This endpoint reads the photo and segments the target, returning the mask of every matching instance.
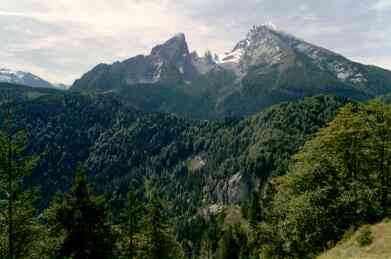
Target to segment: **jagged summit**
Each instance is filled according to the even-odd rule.
[[[282,30],[279,30],[277,26],[271,23],[264,23],[266,24],[257,25],[253,25],[253,26],[249,31],[247,34],[247,37],[250,38],[254,35],[264,32],[278,32]]]
[[[261,26],[266,27],[272,30],[278,30],[278,26],[273,23],[274,22],[269,21],[265,23],[260,25]]]
[[[231,63],[230,67],[236,67],[231,64],[233,63],[237,65],[235,70],[243,74],[247,68],[254,65],[267,64],[272,65],[281,62],[282,58],[290,54],[288,46],[282,39],[281,36],[280,31],[277,31],[276,26],[268,24],[258,26],[253,26],[247,34],[245,38],[237,43],[231,52],[226,53],[224,57],[223,56],[220,62],[222,64]]]
[[[172,39],[176,38],[180,40],[185,40],[186,39],[185,34],[186,33],[180,32],[176,34],[172,37]]]
[[[174,112],[185,110],[190,114],[198,114],[200,118],[221,114],[231,116],[251,114],[274,103],[325,93],[359,99],[363,99],[391,91],[391,72],[377,68],[356,63],[336,53],[308,42],[282,30],[269,22],[251,28],[242,40],[235,44],[233,49],[220,58],[216,57],[209,51],[204,55],[199,55],[194,51],[190,51],[184,33],[178,33],[163,43],[158,45],[151,50],[150,55],[139,55],[111,65],[98,65],[73,84],[72,90],[88,90],[102,92],[119,92],[130,97],[132,105],[141,109]]]
[[[87,88],[109,89],[110,85],[105,82],[114,78],[117,84],[133,85],[140,84],[170,83],[180,81],[188,83],[203,74],[208,72],[215,67],[209,56],[201,57],[194,53],[190,53],[187,41],[184,33],[178,33],[163,43],[153,47],[149,55],[146,56],[140,55],[128,59],[122,62],[116,62],[111,65],[105,65],[97,66],[87,73],[80,79],[75,81],[72,87],[73,89],[86,88],[87,81]]]
[[[368,81],[353,62],[338,54],[326,49],[307,42],[306,41],[279,29],[275,25],[269,24],[264,24],[259,26],[253,26],[247,34],[245,39],[238,42],[233,49],[222,57],[219,62],[224,68],[233,70],[238,76],[242,77],[246,75],[249,68],[256,66],[270,67],[275,65],[279,66],[280,71],[285,71],[291,67],[298,65],[304,57],[320,70],[326,73],[334,74],[338,80],[355,84],[359,84]]]
[[[178,33],[173,37],[168,40],[164,43],[153,48],[151,52],[151,55],[158,55],[165,59],[172,61],[181,57],[181,56],[185,56],[189,55],[189,50],[185,35],[182,33]]]

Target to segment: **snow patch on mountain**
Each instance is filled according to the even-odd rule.
[[[152,81],[155,82],[159,81],[161,77],[163,65],[165,63],[161,60],[160,60],[155,63],[155,68]]]
[[[357,71],[357,69],[353,67],[348,64],[340,63],[334,63],[332,67],[331,68],[336,74],[338,79],[339,79],[345,82],[350,82],[355,84],[360,83],[367,82],[367,80],[363,75],[361,72]]]
[[[244,53],[244,49],[240,48],[237,49],[231,52],[226,53],[221,59],[222,60],[218,62],[221,63],[239,63]]]
[[[312,66],[311,68],[323,70],[327,76],[334,75],[335,79],[353,84],[358,84],[369,81],[365,77],[366,73],[361,67],[340,55],[324,48],[314,45],[281,30],[271,23],[267,23],[260,26],[253,26],[244,39],[238,42],[232,50],[226,53],[220,58],[209,51],[201,57],[195,52],[190,53],[184,33],[179,33],[164,43],[156,46],[151,50],[150,55],[145,56],[141,55],[131,58],[123,62],[118,62],[110,67],[98,70],[102,73],[99,77],[109,77],[111,73],[115,74],[119,71],[125,71],[121,75],[126,83],[130,85],[141,83],[153,84],[160,82],[170,82],[170,80],[177,80],[179,76],[182,81],[189,84],[201,76],[213,71],[224,70],[232,71],[236,76],[234,84],[239,85],[241,81],[250,71],[261,74],[268,73],[277,69],[278,73],[283,73],[296,66]],[[85,83],[79,80],[75,82],[74,87],[84,88],[83,84],[89,84],[97,74],[92,70],[91,74],[87,73],[83,78]]]
[[[53,85],[37,76],[27,72],[19,71],[14,70],[6,68],[0,68],[0,82],[19,84],[34,87],[40,87],[51,88],[54,86]]]
[[[196,69],[198,73],[202,75],[206,74],[216,68],[217,68],[218,58],[218,56],[208,52],[203,56],[205,57],[199,57],[197,53],[195,51],[191,53],[191,61],[193,65]]]
[[[269,67],[275,65],[284,65],[282,67],[286,67],[294,64],[293,62],[298,58],[298,54],[307,56],[311,61],[315,65],[320,69],[334,74],[336,78],[344,82],[356,84],[367,82],[367,79],[351,61],[340,55],[324,48],[311,44],[301,39],[283,31],[277,28],[274,24],[268,23],[259,26],[254,26],[247,34],[245,39],[240,41],[231,52],[228,52],[217,62],[222,68],[234,71],[239,78],[246,74],[249,68],[253,66],[261,66]]]

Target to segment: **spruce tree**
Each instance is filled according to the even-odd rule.
[[[127,258],[131,259],[136,257],[138,253],[139,247],[137,236],[140,232],[142,228],[142,218],[144,210],[143,204],[138,198],[134,191],[130,190],[127,195],[127,199],[126,206],[124,210],[121,215],[121,224],[123,233],[125,237],[123,238],[126,240],[126,244],[124,248],[124,254]]]
[[[261,220],[261,208],[260,199],[258,191],[255,191],[252,196],[251,203],[249,209],[249,222],[253,228],[254,227],[255,227],[257,223]]]
[[[146,257],[150,259],[174,259],[183,258],[183,252],[180,248],[174,237],[172,229],[169,224],[169,222],[163,202],[157,197],[156,193],[151,192],[149,196],[149,200],[147,208],[146,229],[145,236],[146,234]]]
[[[52,234],[57,238],[62,240],[56,253],[57,258],[91,259],[110,258],[114,257],[115,239],[111,227],[107,220],[108,216],[106,211],[104,198],[99,196],[95,196],[88,185],[84,172],[79,169],[70,193],[64,195],[63,201],[55,202],[49,210],[48,216]]]
[[[23,183],[24,177],[30,174],[37,160],[37,157],[25,156],[24,154],[27,144],[27,134],[23,131],[17,131],[12,128],[11,113],[9,109],[4,117],[4,122],[3,129],[0,133],[0,231],[0,251],[2,258],[16,259],[23,258],[30,253],[36,238],[38,229],[38,222],[35,216],[35,210],[33,204],[37,197],[37,193],[35,189],[28,189],[24,188]]]
[[[213,214],[211,214],[207,223],[207,227],[205,231],[205,235],[204,238],[205,240],[206,258],[213,258],[213,256],[218,246],[219,231],[218,226],[222,223],[218,221],[218,216]]]
[[[235,239],[234,234],[234,230],[232,226],[229,226],[227,230],[224,232],[222,237],[220,241],[219,240],[218,255],[218,259],[235,259],[239,258],[240,252],[240,248]]]

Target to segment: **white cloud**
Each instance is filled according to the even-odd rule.
[[[369,65],[374,65],[382,67],[391,69],[391,60],[389,57],[375,56],[359,56],[357,57],[353,57],[352,59],[358,62]]]
[[[391,0],[379,0],[373,5],[373,9],[380,10],[390,9],[391,7]]]

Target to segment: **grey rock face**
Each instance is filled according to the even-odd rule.
[[[283,71],[298,64],[296,62],[304,57],[309,60],[312,64],[324,72],[333,74],[336,79],[347,83],[356,84],[365,83],[369,80],[365,76],[360,65],[353,62],[338,54],[324,48],[309,43],[292,35],[279,30],[269,25],[263,25],[261,26],[254,26],[247,35],[245,39],[240,41],[231,52],[228,52],[221,60],[220,64],[226,68],[234,70],[239,75],[245,75],[251,67],[258,66],[264,66],[265,70],[270,67],[276,65]]]
[[[253,114],[271,105],[284,101],[300,99],[306,96],[329,94],[361,100],[365,100],[391,91],[391,72],[377,67],[357,63],[327,49],[314,45],[269,25],[253,26],[245,38],[237,43],[232,50],[220,58],[209,52],[202,56],[190,51],[184,34],[180,33],[152,49],[149,55],[141,55],[109,65],[105,64],[98,65],[73,84],[72,90],[87,90],[100,92],[113,91],[120,93],[121,97],[132,106],[143,110],[175,113],[198,118],[238,116]]]
[[[161,82],[176,82],[181,81],[185,82],[192,81],[200,75],[208,72],[216,65],[209,62],[211,61],[199,57],[195,53],[190,53],[184,33],[179,33],[164,43],[153,48],[148,56],[141,55],[130,58],[122,62],[116,62],[112,65],[100,64],[74,83],[73,89],[105,89],[116,84],[125,84],[129,85],[142,84],[153,84]]]

